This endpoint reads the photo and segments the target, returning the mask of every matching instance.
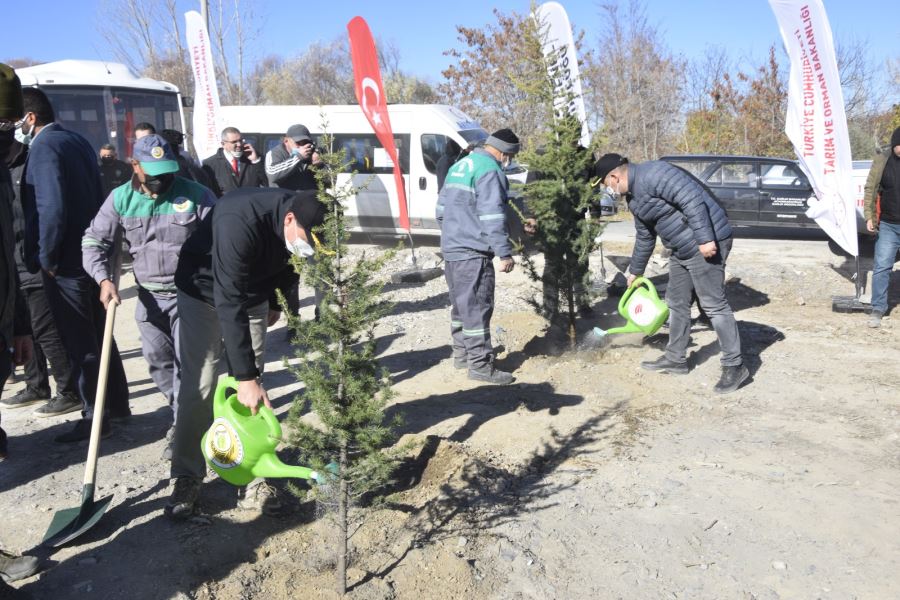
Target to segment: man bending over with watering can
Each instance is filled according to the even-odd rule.
[[[653,361],[641,362],[643,369],[675,374],[688,374],[686,351],[690,338],[690,311],[692,290],[696,291],[701,307],[710,318],[722,351],[722,374],[714,389],[718,393],[728,393],[736,390],[750,375],[742,360],[738,327],[725,293],[724,274],[726,260],[732,246],[732,230],[725,212],[706,189],[690,174],[666,162],[656,160],[634,165],[618,154],[605,154],[596,164],[596,174],[609,193],[625,196],[629,209],[634,216],[636,240],[627,275],[629,287],[643,273],[655,247],[657,236],[672,253],[669,263],[669,281],[665,296],[670,312],[669,341],[664,355]]]
[[[260,404],[270,405],[266,391],[260,382],[266,329],[277,321],[281,313],[274,290],[289,290],[298,280],[289,259],[293,255],[304,258],[314,255],[312,229],[324,222],[325,208],[313,189],[297,192],[274,188],[240,188],[226,194],[218,200],[212,219],[207,219],[183,246],[175,278],[180,319],[179,350],[181,377],[171,470],[175,485],[165,512],[173,518],[184,519],[194,513],[206,467],[201,448],[201,438],[213,422],[213,399],[224,350],[230,374],[238,380],[237,399],[255,414]],[[270,487],[261,481],[249,486],[239,507],[269,509],[278,507]]]

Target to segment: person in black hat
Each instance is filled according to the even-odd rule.
[[[629,286],[643,273],[654,249],[658,235],[665,247],[673,251],[669,261],[669,280],[666,292],[666,300],[670,310],[669,340],[665,354],[656,360],[641,362],[642,369],[685,375],[689,370],[686,359],[686,350],[690,340],[690,308],[692,291],[696,291],[701,306],[709,317],[716,332],[722,352],[722,374],[714,389],[717,393],[728,393],[737,389],[751,375],[742,360],[740,338],[736,321],[725,294],[724,274],[726,261],[732,245],[732,229],[725,212],[701,183],[688,173],[664,161],[652,161],[636,164],[617,154],[605,154],[596,164],[595,175],[609,193],[624,196],[634,217],[636,237],[627,278]]]
[[[321,162],[317,154],[314,141],[307,127],[301,124],[295,124],[289,128],[281,144],[268,152],[265,159],[265,170],[270,186],[296,191],[317,189],[314,167]]]
[[[900,245],[900,126],[893,131],[889,147],[874,157],[864,190],[864,211],[868,231],[877,235],[875,247],[872,281],[872,292],[871,309],[868,325],[873,328],[879,328],[883,317],[888,311],[888,291],[891,273]]]
[[[299,280],[289,260],[292,255],[307,258],[315,253],[312,229],[324,222],[325,208],[311,189],[297,193],[280,189],[240,188],[224,195],[217,203],[212,217],[194,232],[182,248],[175,279],[178,290],[178,311],[181,319],[178,354],[182,368],[171,472],[176,484],[165,512],[176,519],[186,518],[193,513],[206,467],[200,448],[201,437],[212,423],[212,400],[218,374],[218,364],[224,350],[230,372],[238,381],[238,400],[255,414],[260,403],[270,406],[267,394],[260,381],[266,328],[278,320],[281,311],[274,290],[287,290]],[[251,487],[242,508],[272,508],[265,483]]]
[[[23,90],[25,116],[19,124],[20,141],[30,143],[22,192],[26,222],[25,241],[25,262],[31,272],[42,271],[43,284],[60,337],[71,359],[83,405],[83,418],[77,422],[74,429],[55,438],[55,442],[68,443],[88,440],[99,375],[100,358],[106,312],[99,298],[99,288],[82,267],[82,235],[101,206],[103,198],[96,156],[88,141],[54,122],[55,116],[49,100],[41,90],[29,87]],[[103,434],[109,435],[109,420],[123,420],[130,416],[128,385],[118,348],[113,340],[108,378],[106,414],[103,421]]]
[[[454,367],[467,370],[469,379],[505,386],[515,381],[512,374],[495,368],[489,324],[493,313],[495,277],[493,262],[495,255],[500,257],[500,271],[510,273],[514,267],[506,220],[508,181],[502,169],[520,149],[519,138],[509,129],[501,129],[487,138],[484,145],[453,165],[448,172],[437,202],[436,217],[441,229],[441,248],[445,263],[445,274],[451,302],[451,332]]]

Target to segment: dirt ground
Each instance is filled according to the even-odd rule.
[[[543,335],[544,324],[524,301],[534,290],[521,271],[498,276],[496,335],[505,348],[498,364],[515,372],[517,383],[503,388],[475,385],[450,364],[446,284],[440,279],[418,286],[387,286],[397,310],[377,328],[382,358],[394,377],[397,396],[389,411],[403,416],[402,436],[418,444],[398,471],[392,495],[383,507],[356,509],[360,522],[351,540],[351,599],[531,598],[536,599],[787,598],[884,599],[900,597],[900,384],[900,337],[896,314],[879,331],[865,328],[865,315],[833,313],[831,295],[852,293],[845,261],[830,254],[824,241],[738,239],[729,263],[729,296],[737,316],[752,382],[729,396],[710,392],[718,377],[718,346],[712,330],[694,327],[688,376],[659,375],[640,370],[639,361],[659,355],[667,337],[620,336],[607,348],[554,355]],[[203,515],[188,523],[171,523],[162,512],[169,491],[168,464],[160,458],[171,413],[151,382],[139,350],[131,288],[115,330],[130,379],[134,418],[102,443],[98,496],[115,494],[111,508],[94,530],[57,552],[36,549],[55,511],[79,505],[86,444],[66,448],[51,442],[73,416],[38,420],[29,409],[3,410],[3,424],[10,435],[10,457],[0,465],[0,544],[5,548],[42,554],[49,568],[16,586],[37,599],[240,599],[334,598],[333,528],[317,507],[284,494],[286,508],[276,517],[240,511],[234,488],[210,477],[204,487]],[[281,359],[290,350],[280,323],[268,339],[266,383],[282,417],[302,385],[292,380]],[[600,297],[583,329],[620,323],[613,298]],[[631,244],[624,238],[604,244],[608,277],[626,264]],[[895,272],[891,294],[895,303],[900,295],[900,279]],[[664,265],[656,264],[655,281],[665,284]],[[595,255],[591,270],[599,277],[601,260]],[[419,254],[427,260],[435,249],[423,246]],[[404,253],[390,266],[405,268]]]

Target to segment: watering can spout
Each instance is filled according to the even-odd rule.
[[[255,416],[236,399],[237,381],[227,376],[220,381],[215,394],[213,410],[215,420],[201,440],[201,449],[208,463],[221,478],[234,485],[246,485],[258,477],[281,478],[298,478],[318,480],[318,474],[306,467],[286,465],[277,458],[275,451],[281,440],[281,427],[275,414],[267,407],[261,406]]]
[[[251,471],[255,477],[272,478],[290,478],[315,479],[317,476],[316,472],[309,468],[301,466],[293,466],[284,464],[275,454],[263,454],[252,468]]]

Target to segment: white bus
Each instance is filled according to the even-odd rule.
[[[39,88],[47,94],[54,109],[57,122],[85,137],[97,151],[105,143],[114,144],[121,159],[130,156],[133,144],[133,129],[136,124],[147,121],[159,131],[169,128],[185,132],[181,94],[174,84],[134,76],[123,64],[80,60],[63,60],[15,70],[23,87],[30,86]]]
[[[281,143],[288,128],[294,124],[306,125],[320,146],[325,116],[328,133],[334,136],[334,151],[344,149],[349,163],[348,171],[338,182],[346,181],[352,171],[357,171],[353,185],[365,187],[347,204],[346,215],[352,230],[369,234],[401,234],[397,196],[391,163],[358,104],[321,106],[221,106],[222,125],[238,128],[244,137],[261,155]],[[457,109],[443,105],[390,105],[388,109],[406,189],[410,223],[413,234],[439,235],[435,212],[438,193],[437,166],[443,155],[455,156],[469,144],[482,142],[488,135],[476,122]]]

